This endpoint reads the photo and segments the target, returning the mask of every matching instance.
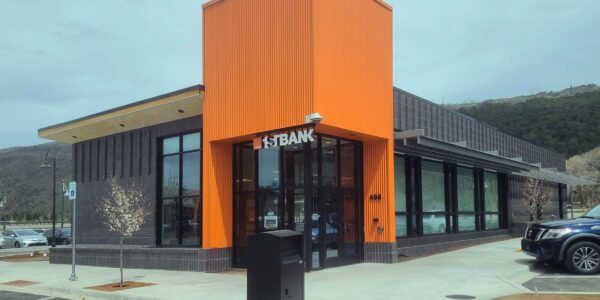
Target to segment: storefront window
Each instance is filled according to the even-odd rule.
[[[395,222],[396,232],[396,237],[403,237],[407,236],[407,221],[406,210],[406,189],[405,166],[405,161],[404,157],[398,156],[394,156],[394,183],[395,197],[394,195],[395,203],[396,218]]]
[[[458,231],[472,231],[476,230],[475,215],[475,185],[473,169],[462,167],[457,167],[457,192],[458,200]]]
[[[484,206],[485,210],[485,222],[486,220],[485,229],[497,229],[500,227],[499,216],[499,198],[498,181],[498,177],[496,173],[486,171],[484,174],[484,196],[485,202]]]
[[[199,132],[163,139],[161,146],[161,165],[162,170],[161,185],[161,235],[160,240],[161,245],[180,245],[200,247],[201,238],[201,134]]]
[[[329,187],[337,187],[337,155],[338,157],[337,148],[337,140],[332,138],[322,137],[322,176],[322,186]]]
[[[445,210],[446,212],[445,201],[444,168],[442,163],[435,162],[423,161],[421,173],[422,191],[423,226],[423,234],[427,234],[442,233],[446,232],[446,225]]]

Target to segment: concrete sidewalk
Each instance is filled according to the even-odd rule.
[[[518,238],[430,256],[398,264],[375,264],[365,263],[313,272],[306,274],[306,299],[445,299],[449,295],[467,295],[482,299],[492,299],[499,296],[531,292],[521,284],[539,275],[540,271],[529,271],[534,260],[517,251],[520,247]],[[51,265],[45,262],[9,263],[0,261],[0,283],[16,280],[25,280],[39,282],[38,284],[22,287],[0,285],[0,290],[41,293],[71,299],[155,299],[246,299],[246,276],[240,272],[213,274],[188,272],[125,269],[126,280],[139,281],[158,285],[110,293],[90,290],[84,288],[118,281],[118,269],[80,266],[77,270],[79,280],[73,283],[68,280],[71,270],[69,265]]]

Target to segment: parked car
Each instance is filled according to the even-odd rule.
[[[434,215],[424,215],[423,218],[423,222],[424,232],[431,233],[445,233],[446,231],[446,219],[444,216]]]
[[[35,232],[41,235],[43,235],[45,231],[45,229],[33,229]]]
[[[5,239],[4,239],[2,235],[0,235],[0,248],[1,250],[4,246]]]
[[[56,243],[54,244],[58,244],[67,245],[71,243],[71,230],[70,228],[66,228],[60,229],[56,228],[54,236]],[[52,242],[53,236],[52,229],[51,229],[44,231],[44,235],[47,239],[49,244],[53,244]]]
[[[7,230],[2,233],[4,240],[4,245],[7,247],[12,247],[16,248],[33,246],[48,245],[47,239],[34,231],[30,229],[17,229],[15,230]]]
[[[553,262],[564,265],[570,271],[577,274],[589,275],[600,272],[600,204],[580,217],[572,220],[562,220],[547,222],[539,224],[534,224],[527,228],[525,235],[521,243],[523,251],[527,254],[536,257],[537,261],[549,262]]]

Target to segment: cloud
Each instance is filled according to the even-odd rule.
[[[4,130],[0,131],[0,148],[45,142],[36,136],[37,129],[189,86],[202,82],[202,32],[201,6],[204,1],[191,0],[169,1],[132,0],[128,1],[57,0],[53,1],[3,0],[0,4],[0,121]],[[600,1],[590,0],[559,1],[555,0],[493,0],[481,1],[459,0],[423,0],[417,1],[389,0],[394,9],[394,85],[436,102],[448,102],[511,96],[587,83],[600,83],[600,60],[596,57],[600,50],[600,19],[596,16],[600,9]]]

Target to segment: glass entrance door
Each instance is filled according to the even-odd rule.
[[[288,229],[305,233],[306,269],[311,270],[357,262],[359,258],[360,237],[359,232],[359,192],[358,159],[360,151],[359,143],[340,139],[319,136],[315,142],[253,151],[250,143],[235,145],[234,152],[235,165],[234,196],[234,267],[244,267],[246,263],[245,247],[247,236],[254,233],[282,229]]]

